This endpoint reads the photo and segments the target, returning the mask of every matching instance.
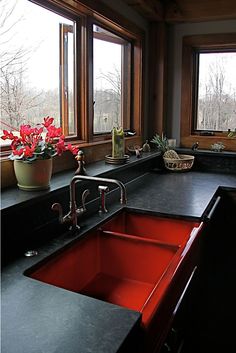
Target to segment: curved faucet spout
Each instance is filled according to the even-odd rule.
[[[79,228],[79,227],[77,223],[77,211],[76,198],[75,187],[76,183],[80,180],[89,181],[103,182],[106,183],[115,184],[119,186],[121,195],[120,202],[124,206],[127,202],[127,197],[125,185],[120,181],[119,180],[106,178],[81,175],[75,175],[72,179],[70,183],[70,210],[72,223],[72,227],[75,228]]]
[[[121,194],[120,202],[123,206],[124,205],[127,203],[127,195],[125,185],[120,181],[119,180],[106,178],[89,176],[79,175],[75,175],[72,179],[70,183],[70,194],[71,206],[76,208],[75,193],[75,184],[80,180],[94,181],[108,183],[113,184],[117,184],[115,185],[119,186]]]
[[[60,223],[70,222],[72,224],[71,229],[76,229],[76,230],[80,229],[78,222],[78,216],[82,215],[86,211],[85,202],[86,197],[89,195],[89,190],[85,190],[82,195],[82,206],[77,209],[75,187],[77,182],[80,180],[91,181],[96,181],[94,182],[113,184],[117,185],[120,189],[120,203],[124,206],[127,202],[127,198],[125,185],[119,180],[106,178],[89,176],[85,175],[75,175],[72,179],[70,183],[70,209],[68,213],[63,217],[61,205],[57,203],[52,206],[52,210],[59,212],[59,219]]]

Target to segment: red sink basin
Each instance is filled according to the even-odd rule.
[[[145,214],[123,211],[117,215],[100,228],[104,230],[111,231],[133,235],[146,238],[158,240],[162,242],[173,244],[181,244],[185,243],[189,239],[194,227],[198,227],[199,223],[193,221],[169,218],[159,217],[151,215]]]
[[[191,221],[165,218],[123,210],[97,229],[86,234],[68,247],[51,256],[42,263],[27,271],[26,275],[40,281],[78,293],[137,311],[142,312],[142,325],[146,332],[157,332],[151,328],[157,325],[157,320],[160,320],[158,325],[163,325],[171,311],[166,316],[164,308],[168,307],[170,311],[177,301],[196,263],[197,251],[197,240],[202,224]]]
[[[29,276],[35,279],[72,291],[76,292],[108,302],[139,311],[143,311],[151,296],[165,275],[173,259],[178,252],[179,246],[169,246],[161,245],[153,240],[149,240],[116,234],[111,234],[97,230],[88,234],[74,245],[55,256],[50,259],[38,269],[33,272]]]

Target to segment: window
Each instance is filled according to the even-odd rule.
[[[93,25],[93,64],[94,110],[94,120],[93,129],[94,133],[106,133],[111,131],[114,126],[122,126],[126,129],[130,129],[130,112],[128,109],[130,106],[130,84],[131,80],[130,71],[130,62],[131,46],[129,42],[97,25]]]
[[[86,1],[72,3],[68,1],[60,2],[52,0],[48,1],[42,0],[2,0],[0,6],[1,13],[0,18],[1,44],[0,48],[1,60],[0,68],[1,74],[0,80],[1,88],[0,117],[2,129],[18,129],[22,123],[35,124],[42,121],[42,117],[49,115],[54,117],[56,126],[60,125],[67,139],[87,146],[111,138],[111,130],[113,126],[121,126],[125,129],[134,129],[139,137],[141,130],[142,92],[140,88],[142,84],[142,47],[143,35],[141,31],[127,21],[112,14],[109,9],[94,2],[95,12],[82,4]],[[2,144],[6,141],[0,140]]]
[[[236,140],[228,137],[228,130],[236,130],[236,76],[235,72],[236,60],[236,33],[229,33],[231,34],[200,35],[184,37],[183,42],[182,73],[181,116],[181,145],[184,147],[191,147],[195,142],[199,142],[200,148],[206,149],[210,149],[212,144],[216,142],[221,141],[228,150],[236,151]]]
[[[236,73],[235,69],[236,65],[236,52],[200,52],[196,54],[197,58],[198,66],[196,69],[197,75],[196,81],[199,84],[195,87],[197,91],[196,94],[195,119],[194,130],[223,131],[234,130],[236,127]]]
[[[34,125],[41,122],[43,117],[49,115],[54,117],[56,126],[61,125],[66,136],[75,135],[75,116],[74,65],[75,21],[68,17],[56,13],[25,0],[4,0],[0,5],[2,11],[1,20],[1,61],[0,68],[1,76],[0,80],[1,90],[0,116],[2,128],[7,129],[17,130],[21,124],[30,124]]]

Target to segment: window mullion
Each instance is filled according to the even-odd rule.
[[[68,32],[67,25],[61,23],[59,24],[60,36],[60,92],[61,102],[60,106],[61,120],[61,124],[62,130],[64,135],[68,136],[69,134],[69,130],[68,107]]]
[[[68,46],[68,33],[74,33],[73,26],[62,23],[59,24],[60,36],[59,35],[60,41],[59,45],[60,49],[60,91],[61,103],[60,107],[61,117],[61,125],[63,132],[65,136],[70,136],[69,125],[69,70],[68,57],[69,53]]]

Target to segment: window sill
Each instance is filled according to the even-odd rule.
[[[1,210],[12,210],[18,207],[33,204],[43,199],[49,198],[53,198],[57,192],[67,191],[65,190],[69,188],[69,184],[74,174],[74,170],[69,170],[53,175],[51,181],[49,190],[39,191],[24,191],[20,190],[16,187],[7,188],[1,192]],[[114,173],[124,172],[137,166],[156,157],[160,156],[161,153],[157,151],[154,152],[146,153],[145,152],[141,158],[137,158],[132,155],[127,163],[122,165],[118,165],[106,164],[104,160],[96,162],[86,165],[86,171],[88,175],[93,176],[98,176],[109,177],[109,174]]]
[[[194,143],[198,142],[200,147],[204,150],[212,151],[210,149],[212,144],[219,142],[223,143],[225,147],[225,150],[229,151],[236,152],[236,138],[230,138],[226,136],[206,136],[194,135],[191,135],[183,137],[182,135],[181,140],[181,147],[186,148],[191,148],[191,147]]]
[[[91,143],[81,143],[77,144],[81,150],[82,149],[85,154],[85,158],[86,164],[88,164],[99,161],[104,161],[104,156],[111,153],[111,139],[105,141],[99,141]],[[13,162],[9,160],[7,156],[1,159],[1,189],[12,187],[16,185],[16,180],[13,167]],[[54,157],[53,164],[53,175],[62,171],[76,169],[77,165],[76,161],[73,155],[69,152],[65,152],[62,156],[58,157],[58,156]],[[126,148],[130,145],[142,145],[142,137],[138,135],[133,136],[125,138]]]
[[[188,154],[191,153],[192,155],[211,156],[215,156],[225,158],[223,157],[236,158],[236,152],[231,151],[227,151],[223,150],[222,152],[218,152],[211,150],[204,149],[200,149],[192,150],[191,148],[187,148],[177,147],[176,150],[179,153],[184,153]]]

